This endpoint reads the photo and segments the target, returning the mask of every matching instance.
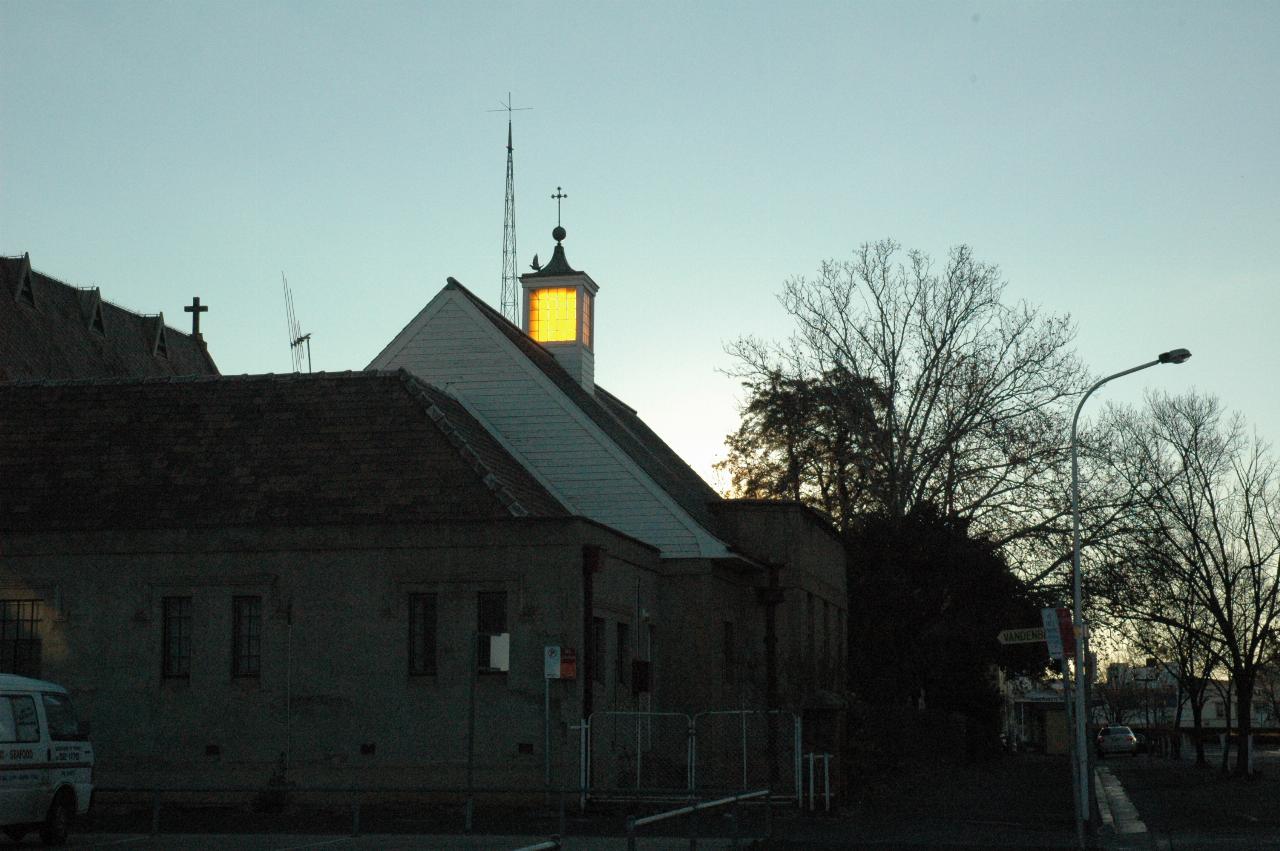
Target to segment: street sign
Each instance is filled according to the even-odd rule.
[[[545,647],[544,677],[547,679],[561,679],[561,649],[559,646],[549,645]]]
[[[1043,608],[1042,613],[1043,627],[1051,657],[1058,659],[1064,659],[1062,635],[1059,630],[1059,621],[1057,608]]]
[[[1042,643],[1046,641],[1046,633],[1044,627],[1030,627],[1032,628],[1012,629],[1004,630],[999,633],[996,639],[1002,644]]]

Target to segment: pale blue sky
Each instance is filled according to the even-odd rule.
[[[1180,345],[1195,352],[1188,365],[1149,371],[1108,389],[1103,399],[1136,399],[1144,387],[1211,389],[1274,441],[1280,438],[1280,279],[1280,3],[319,3],[0,2],[0,254],[31,253],[35,268],[78,286],[99,285],[107,299],[189,328],[182,306],[197,294],[211,307],[202,329],[224,374],[291,370],[279,274],[287,273],[317,370],[361,369],[453,275],[495,306],[500,294],[506,116],[486,111],[514,93],[515,125],[519,268],[551,252],[555,186],[564,186],[568,259],[602,285],[597,308],[597,380],[629,403],[705,476],[736,421],[737,385],[716,371],[730,365],[722,344],[743,333],[779,338],[790,330],[774,298],[783,280],[884,236],[939,256],[961,241],[1004,270],[1010,295],[1075,317],[1082,357],[1098,374],[1120,370]]]

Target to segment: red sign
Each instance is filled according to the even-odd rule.
[[[561,649],[560,672],[560,679],[576,679],[576,652],[574,648],[566,647]]]
[[[1072,622],[1072,613],[1070,609],[1064,608],[1057,608],[1057,615],[1060,633],[1063,645],[1064,654],[1066,658],[1075,658],[1075,637]]]

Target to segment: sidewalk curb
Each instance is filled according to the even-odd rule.
[[[1095,796],[1103,824],[1103,846],[1107,848],[1127,849],[1151,847],[1150,835],[1147,828],[1119,781],[1106,766],[1097,766],[1094,771]]]

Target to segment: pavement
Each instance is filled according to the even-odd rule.
[[[1255,761],[1256,775],[1250,779],[1221,774],[1221,750],[1206,748],[1207,767],[1196,767],[1190,759],[1178,760],[1150,755],[1101,761],[1095,766],[1095,796],[1101,816],[1100,844],[1107,849],[1221,849],[1225,851],[1280,848],[1280,749],[1260,750]]]
[[[1070,766],[1065,757],[1019,754],[971,766],[917,766],[908,774],[858,784],[830,813],[802,811],[794,805],[774,809],[772,838],[765,840],[762,811],[744,815],[736,845],[728,818],[705,818],[695,826],[675,819],[639,832],[637,849],[689,848],[689,828],[696,832],[700,849],[753,848],[765,851],[836,848],[1077,848],[1071,798]],[[1209,751],[1210,769],[1152,755],[1101,760],[1094,767],[1094,789],[1099,825],[1089,847],[1109,849],[1280,849],[1280,750],[1264,752],[1257,761],[1260,776],[1253,779],[1225,777],[1217,770],[1220,754]],[[439,849],[443,851],[515,851],[547,840],[552,823],[469,835],[403,827],[351,836],[336,825],[300,820],[276,830],[231,814],[221,826],[180,817],[167,821],[163,833],[153,836],[132,827],[89,823],[70,837],[69,849],[190,849],[194,851],[258,851]],[[570,818],[561,848],[577,851],[623,851],[627,846],[617,814],[593,817]],[[29,836],[17,847],[0,840],[0,848],[35,846],[38,838]]]

